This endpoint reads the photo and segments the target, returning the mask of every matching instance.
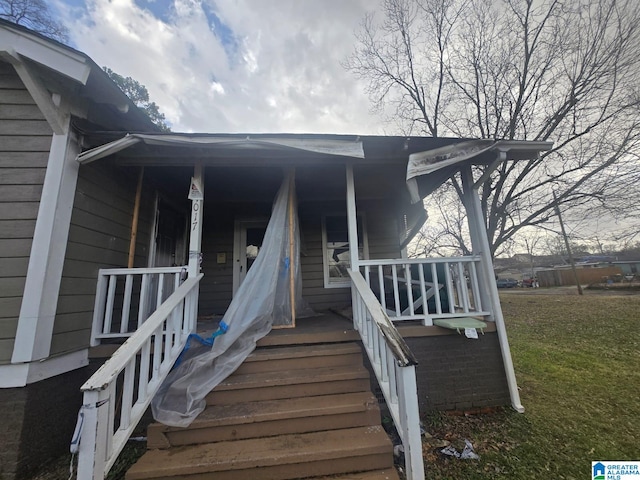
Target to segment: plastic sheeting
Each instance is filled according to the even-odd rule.
[[[299,261],[299,234],[293,173],[289,173],[277,194],[272,213],[259,254],[238,290],[222,320],[227,332],[218,336],[210,348],[202,345],[191,347],[182,357],[181,363],[170,373],[152,402],[153,415],[156,420],[166,425],[184,427],[189,425],[206,406],[205,396],[237,368],[255,348],[256,342],[270,331],[273,325],[290,325],[292,321],[292,305],[290,293],[293,287],[297,318],[310,312],[302,300]],[[295,284],[291,284],[290,269],[293,264]],[[293,227],[293,236],[290,235],[290,219]]]
[[[200,134],[128,134],[122,138],[86,151],[77,156],[78,163],[84,164],[100,159],[131,147],[139,143],[171,147],[189,147],[206,148],[212,151],[217,151],[226,156],[233,152],[257,150],[270,150],[308,152],[326,155],[364,158],[364,152],[362,142],[357,136],[352,139],[338,138],[329,135],[310,138],[300,135],[293,135],[289,137],[282,135],[245,135],[229,134],[224,136]]]

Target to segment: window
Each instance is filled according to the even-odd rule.
[[[350,286],[350,279],[348,273],[350,266],[350,261],[347,220],[346,215],[325,215],[322,219],[323,266],[324,268],[324,288],[343,288]],[[363,218],[358,215],[358,254],[360,259],[368,258],[368,247],[366,235],[365,222]]]

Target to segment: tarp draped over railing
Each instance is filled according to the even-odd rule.
[[[156,420],[171,426],[188,426],[206,406],[205,396],[217,385],[233,372],[255,348],[256,342],[270,331],[273,325],[286,325],[292,322],[291,291],[295,291],[296,317],[304,316],[309,311],[302,300],[299,260],[299,233],[295,201],[294,182],[286,177],[277,195],[262,246],[256,259],[239,288],[222,320],[225,333],[216,337],[212,347],[196,346],[185,352],[180,364],[169,375],[152,402],[153,413]],[[294,289],[290,287],[290,268],[294,269]],[[293,255],[291,255],[290,231],[293,231]]]

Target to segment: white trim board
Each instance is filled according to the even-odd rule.
[[[58,356],[52,357],[42,361],[25,363],[0,365],[0,388],[14,388],[21,387],[87,366],[89,364],[88,357],[88,349],[81,350]]]
[[[74,200],[79,166],[75,159],[80,147],[70,134],[60,135],[54,134],[52,142],[34,234],[13,351],[12,363],[16,364],[44,359],[49,356],[63,267]]]
[[[91,69],[89,62],[85,56],[68,48],[31,34],[13,29],[4,25],[0,30],[0,51],[5,51],[13,55],[15,53],[30,59],[83,84],[87,82]]]

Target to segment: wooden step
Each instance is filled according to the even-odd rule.
[[[187,428],[170,427],[157,423],[152,424],[148,427],[147,440],[148,449],[169,448],[176,446],[274,436],[278,435],[338,429],[380,424],[380,414],[377,400],[371,392],[356,392],[343,394],[252,402],[220,406],[210,406]]]
[[[246,374],[270,371],[316,368],[362,364],[362,351],[359,345],[354,343],[344,343],[340,344],[314,345],[283,347],[257,348],[234,373],[238,374]]]
[[[126,480],[159,479],[178,479],[201,480],[214,478],[218,480],[243,480],[296,479],[317,476],[324,476],[363,471],[363,467],[373,470],[392,469],[393,465],[392,443],[380,425],[300,434],[180,447],[167,450],[150,450],[126,473]]]
[[[370,391],[369,372],[363,365],[351,366],[327,367],[311,369],[232,375],[217,386],[206,398],[208,405],[232,405],[237,403],[300,397],[326,395],[355,392]]]

